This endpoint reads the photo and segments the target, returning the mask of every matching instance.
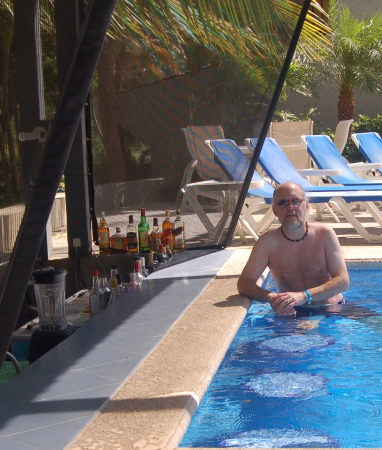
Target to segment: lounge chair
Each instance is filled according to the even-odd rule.
[[[303,140],[306,144],[308,152],[319,169],[336,169],[340,170],[340,175],[330,175],[329,178],[335,183],[347,186],[351,185],[353,186],[357,185],[366,187],[370,187],[374,185],[379,185],[378,189],[382,189],[382,181],[365,179],[361,177],[351,169],[346,160],[338,151],[330,137],[326,135],[314,135],[310,136],[302,136]],[[367,164],[361,163],[356,165],[357,169],[363,167],[364,171],[381,167],[377,164]]]
[[[274,188],[263,180],[257,172],[253,173],[252,182],[259,181],[264,181],[264,186],[260,188],[248,190],[247,196],[240,220],[243,230],[247,230],[256,240],[259,234],[270,226],[275,218],[275,216],[270,206],[273,200],[273,196]],[[221,168],[230,181],[241,183],[243,182],[249,168],[249,163],[248,159],[242,152],[238,145],[232,139],[221,139],[217,140],[206,140],[206,144],[210,147],[214,154],[214,160]],[[266,209],[267,211],[261,220],[257,223],[253,217],[253,213]]]
[[[273,138],[281,148],[295,167],[298,169],[306,169],[312,167],[312,163],[310,158],[301,139],[302,134],[303,135],[313,134],[313,126],[314,122],[311,120],[304,121],[271,122],[267,135],[269,137]]]
[[[348,142],[350,129],[352,122],[353,124],[353,119],[339,121],[336,127],[334,136],[333,141],[338,151],[342,154],[347,142]],[[304,135],[306,135],[305,132]],[[314,133],[309,133],[312,134]]]
[[[218,125],[211,125],[209,126],[189,126],[181,129],[185,136],[188,150],[191,156],[192,160],[188,165],[185,171],[182,179],[180,188],[185,185],[190,183],[195,170],[201,180],[208,181],[206,180],[224,181],[227,179],[224,173],[218,165],[213,161],[213,155],[207,147],[204,141],[207,139],[217,139],[224,138],[224,133],[222,127]],[[206,192],[206,196],[219,201],[223,201],[220,192],[210,192]],[[180,189],[176,200],[178,205],[183,191]],[[184,199],[182,199],[181,206],[182,210],[184,207]]]
[[[352,140],[357,146],[361,153],[364,157],[369,163],[382,163],[382,138],[378,133],[374,132],[366,132],[362,133],[355,133],[351,135]],[[376,169],[379,175],[382,175],[382,169]]]
[[[374,202],[382,200],[382,185],[370,185],[365,191],[365,187],[356,185],[348,186],[327,185],[319,186],[311,184],[308,180],[301,176],[299,172],[303,172],[306,175],[310,173],[317,176],[320,172],[313,169],[311,170],[297,171],[281,149],[274,140],[266,137],[259,158],[260,165],[267,174],[276,184],[280,184],[291,181],[299,184],[303,188],[310,203],[324,204],[328,204],[328,211],[332,213],[332,208],[329,206],[335,207],[348,221],[362,237],[369,241],[382,242],[382,236],[374,235],[370,234],[358,220],[347,203],[362,202],[365,208],[379,225],[382,225],[382,217],[381,213]],[[246,144],[255,148],[257,140],[256,138],[246,139]],[[318,217],[320,215],[319,210],[317,210]],[[334,150],[339,154],[338,150]]]

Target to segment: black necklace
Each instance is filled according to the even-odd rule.
[[[299,242],[303,240],[304,240],[308,233],[308,223],[306,223],[306,231],[304,235],[299,239],[291,239],[285,235],[282,226],[281,229],[282,234],[286,240],[293,242]]]

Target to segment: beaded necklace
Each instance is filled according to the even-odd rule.
[[[285,235],[282,226],[281,229],[282,234],[286,240],[293,242],[299,242],[303,240],[304,240],[308,233],[308,223],[306,223],[306,231],[304,235],[299,239],[291,239]]]

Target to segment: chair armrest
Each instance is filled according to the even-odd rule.
[[[352,169],[368,170],[372,170],[382,168],[382,163],[369,163],[359,162],[357,163],[348,163],[348,166]]]
[[[341,175],[341,170],[337,169],[302,169],[297,171],[302,177],[314,176],[326,176],[337,175]]]

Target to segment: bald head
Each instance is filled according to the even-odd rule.
[[[292,182],[286,182],[276,187],[273,194],[273,200],[274,202],[277,197],[277,199],[285,197],[287,198],[290,193],[298,193],[299,197],[305,200],[306,198],[305,192],[299,184]]]

